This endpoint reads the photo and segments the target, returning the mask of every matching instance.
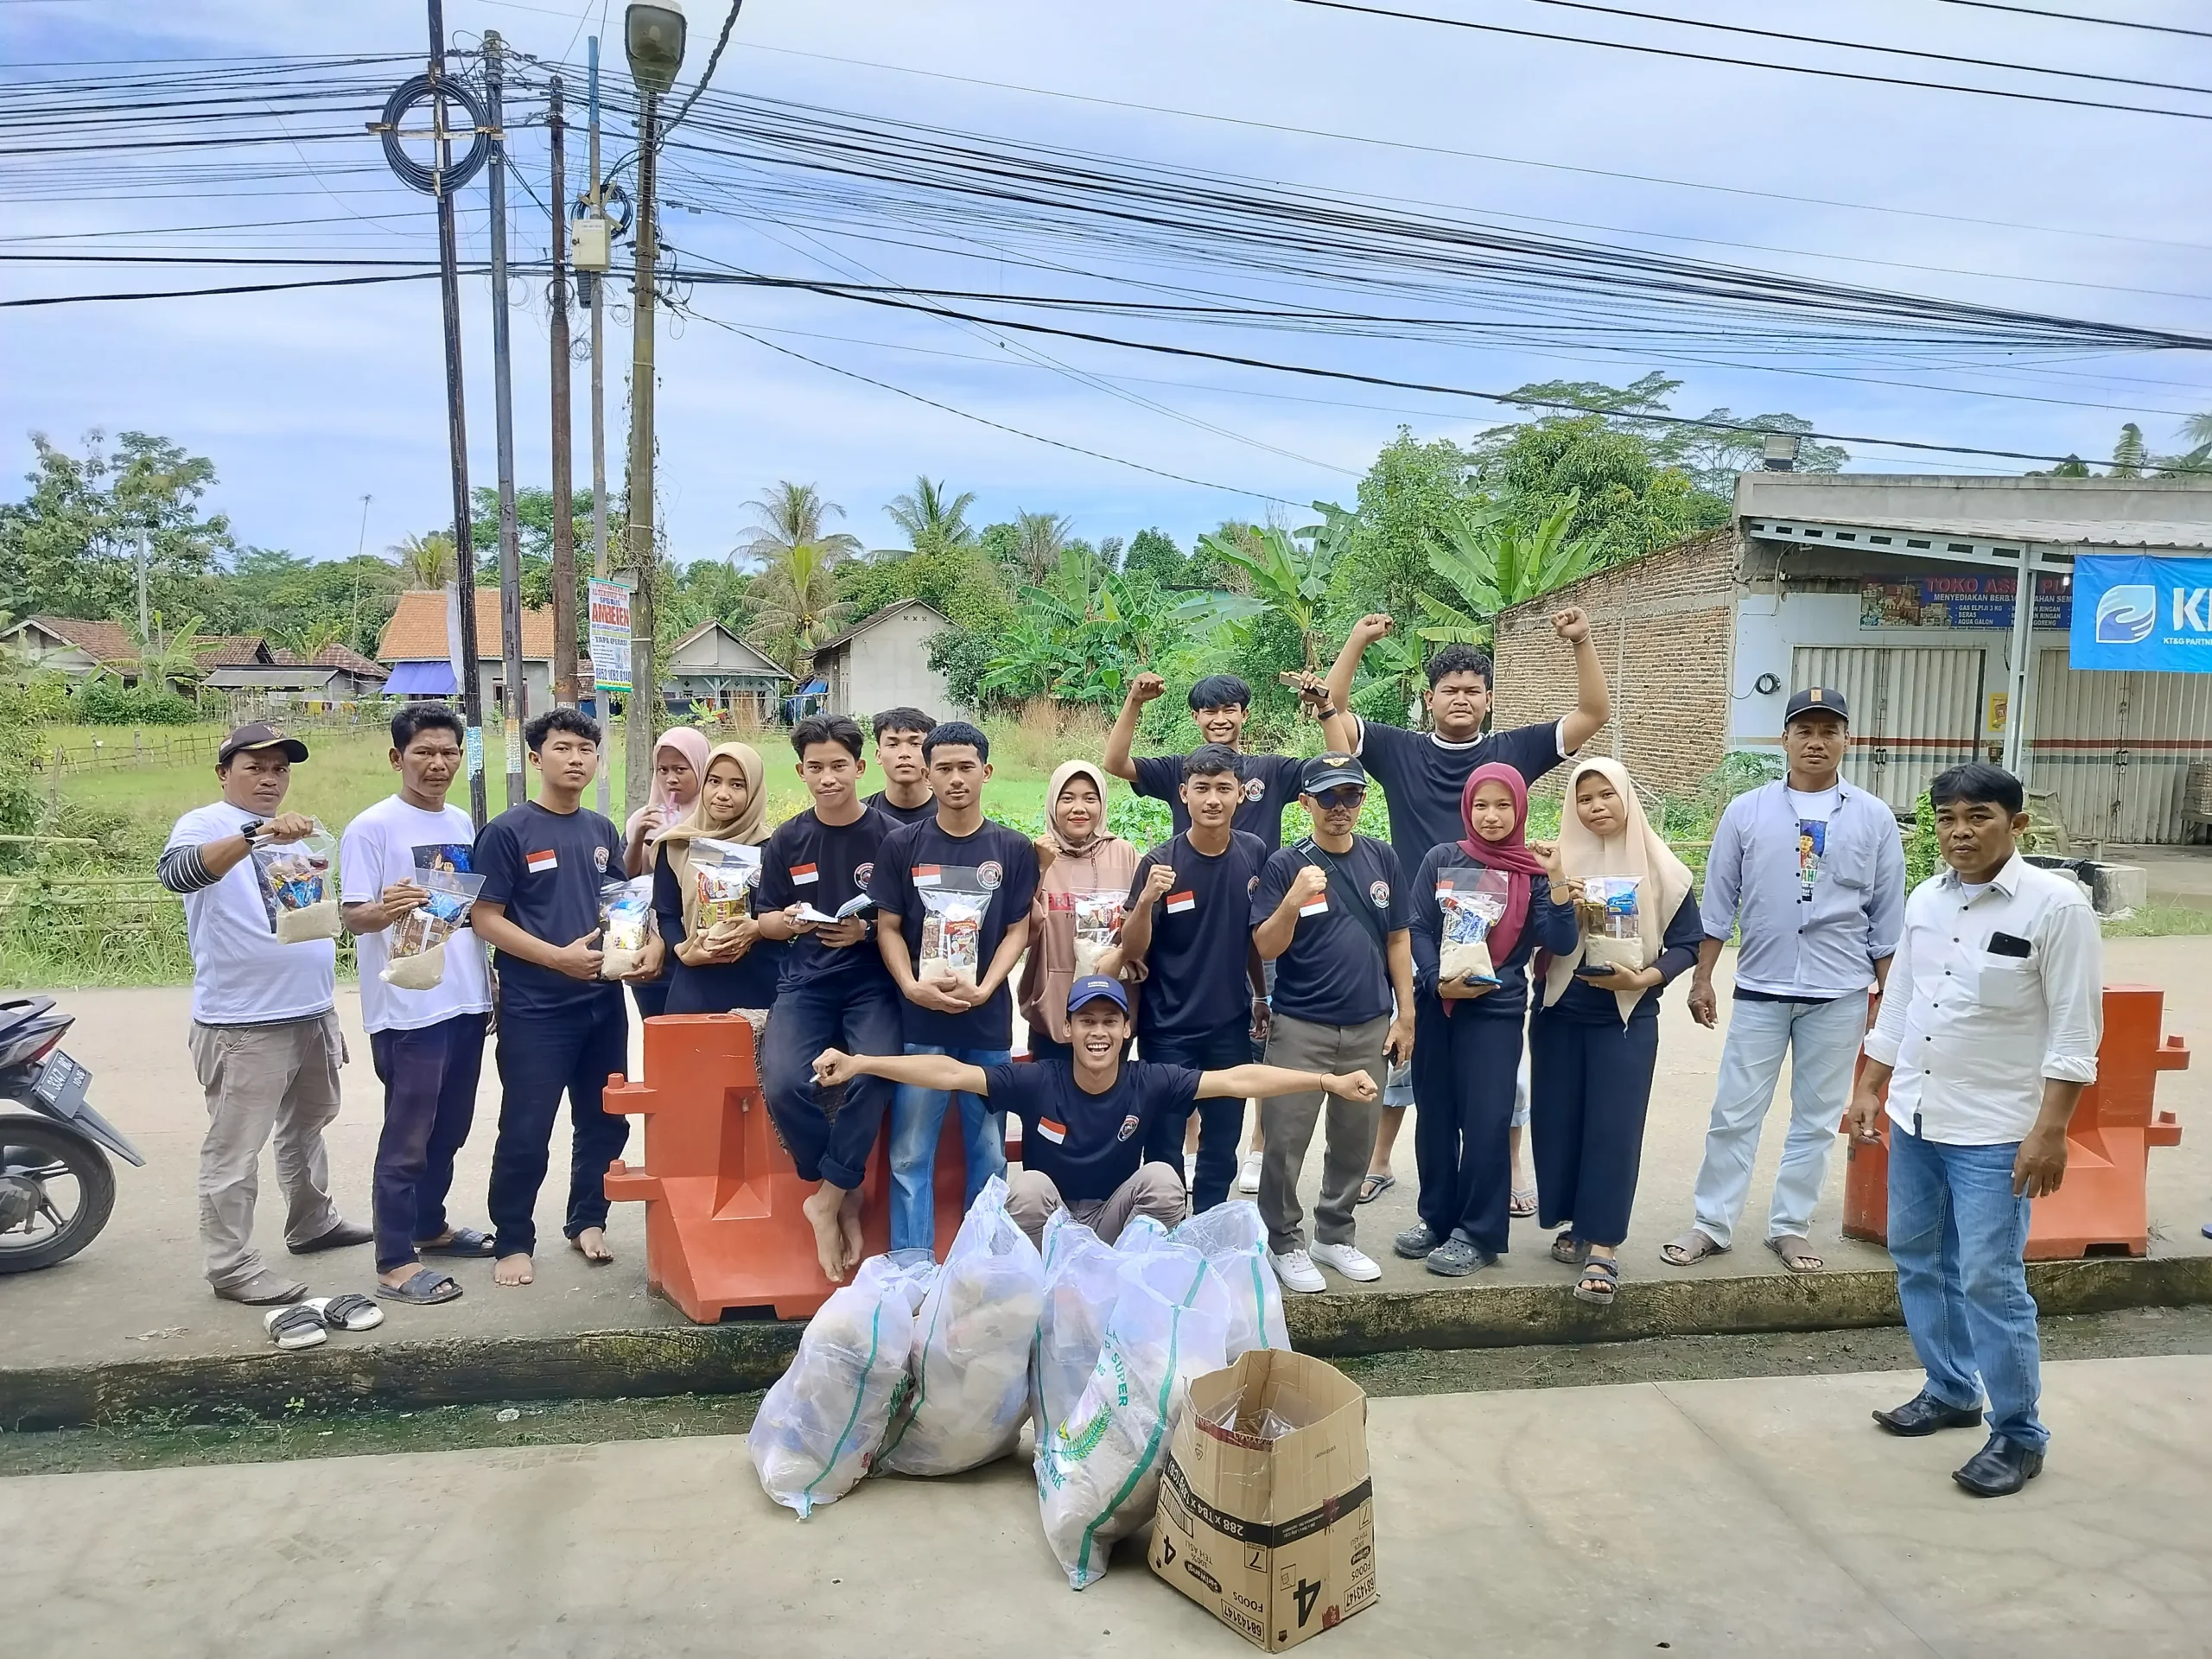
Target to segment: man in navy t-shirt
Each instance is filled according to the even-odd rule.
[[[878,938],[882,961],[901,995],[904,1047],[908,1055],[946,1055],[979,1067],[1004,1064],[1012,1049],[1012,997],[1006,985],[1028,941],[1030,909],[1040,874],[1035,846],[1020,833],[983,817],[981,791],[990,775],[988,739],[971,723],[949,721],[933,728],[923,743],[937,809],[933,818],[895,829],[885,839],[868,887],[880,912]],[[950,1099],[942,1090],[902,1084],[893,1097],[891,1249],[935,1249],[934,1175],[938,1143]],[[966,1203],[1005,1167],[1003,1119],[970,1090],[959,1097],[966,1156]]]
[[[485,883],[471,912],[471,927],[494,950],[498,980],[496,1058],[503,1094],[486,1205],[496,1232],[494,1282],[514,1287],[532,1282],[536,1201],[548,1166],[552,1122],[565,1090],[572,1127],[572,1160],[564,1233],[574,1248],[595,1264],[612,1261],[604,1232],[608,1207],[602,1181],[607,1166],[627,1144],[628,1119],[602,1110],[607,1077],[627,1072],[627,1020],[620,982],[601,977],[601,889],[622,869],[622,836],[613,822],[581,804],[600,761],[601,728],[573,709],[556,709],[529,721],[524,735],[530,757],[540,773],[540,798],[502,813],[486,826],[475,842],[474,861]],[[650,980],[660,971],[661,949],[653,938],[632,979]]]
[[[1378,1093],[1371,1077],[1329,1076],[1248,1063],[1207,1071],[1122,1058],[1130,1034],[1126,992],[1115,978],[1093,975],[1075,980],[1069,998],[1071,1058],[982,1067],[943,1056],[868,1057],[827,1050],[816,1060],[817,1077],[827,1085],[870,1075],[909,1086],[974,1094],[1023,1124],[1023,1169],[1008,1182],[1007,1211],[1037,1243],[1052,1215],[1063,1207],[1109,1244],[1139,1213],[1171,1227],[1184,1218],[1185,1202],[1179,1171],[1172,1165],[1144,1160],[1147,1128],[1164,1113],[1185,1114],[1195,1099],[1262,1097],[1316,1090],[1371,1102]]]
[[[1192,719],[1205,744],[1223,747],[1236,753],[1242,797],[1232,821],[1235,830],[1257,836],[1270,855],[1280,846],[1284,810],[1297,799],[1300,763],[1295,757],[1244,753],[1242,736],[1249,717],[1250,690],[1246,682],[1234,674],[1217,674],[1198,680],[1188,694]],[[1106,743],[1103,762],[1107,772],[1132,784],[1135,795],[1165,801],[1171,806],[1171,834],[1180,835],[1191,827],[1191,819],[1181,794],[1185,754],[1171,754],[1133,760],[1129,753],[1142,708],[1162,695],[1166,685],[1159,675],[1148,672],[1135,677]]]
[[[924,821],[935,816],[935,805],[922,753],[922,742],[938,722],[918,709],[904,706],[878,712],[872,721],[877,765],[886,777],[885,787],[867,798],[867,804],[897,826]]]

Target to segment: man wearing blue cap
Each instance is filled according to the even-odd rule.
[[[1127,995],[1118,980],[1096,975],[1077,978],[1069,994],[1071,1058],[978,1067],[944,1055],[853,1056],[829,1048],[814,1063],[817,1084],[830,1087],[864,1075],[922,1088],[971,1092],[1022,1121],[1024,1167],[1008,1180],[1007,1211],[1034,1242],[1040,1243],[1046,1221],[1062,1207],[1110,1244],[1136,1214],[1147,1215],[1171,1228],[1186,1213],[1182,1173],[1171,1164],[1143,1161],[1146,1130],[1162,1111],[1186,1112],[1194,1100],[1323,1093],[1371,1103],[1379,1091],[1366,1073],[1337,1077],[1251,1063],[1203,1072],[1175,1065],[1123,1060],[1131,1030]]]

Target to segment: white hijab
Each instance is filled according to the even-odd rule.
[[[1692,887],[1692,874],[1648,822],[1634,785],[1624,766],[1610,758],[1592,758],[1579,762],[1567,778],[1557,852],[1564,874],[1571,878],[1617,875],[1642,877],[1638,912],[1643,967],[1654,964],[1661,951],[1667,925]],[[1584,825],[1574,804],[1576,785],[1581,776],[1594,772],[1606,779],[1622,801],[1625,820],[1623,830],[1612,837],[1600,837]],[[1573,952],[1552,958],[1545,978],[1544,1006],[1552,1006],[1572,982],[1573,969],[1582,959],[1580,938]],[[1631,1015],[1645,992],[1617,990],[1615,994],[1624,1022]]]

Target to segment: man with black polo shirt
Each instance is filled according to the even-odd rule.
[[[1029,914],[1039,874],[1036,849],[1027,837],[983,816],[981,791],[990,775],[988,738],[967,721],[948,721],[933,728],[922,746],[938,809],[933,818],[896,829],[885,838],[868,889],[879,909],[878,942],[884,964],[904,999],[900,1008],[906,1054],[947,1056],[972,1066],[1001,1065],[1012,1054],[1012,999],[1006,984],[1028,942]],[[892,1249],[935,1249],[934,1173],[938,1138],[950,1097],[946,1090],[901,1084],[892,1100]],[[923,893],[965,893],[979,910],[972,980],[946,970],[922,977],[922,947],[930,910]],[[966,1155],[965,1202],[971,1204],[988,1179],[1005,1170],[1003,1118],[971,1090],[958,1091]]]
[[[817,1077],[826,1084],[868,1076],[887,1077],[902,1085],[973,1093],[1023,1123],[1024,1168],[1008,1182],[1007,1212],[1039,1246],[1046,1222],[1062,1207],[1110,1244],[1139,1213],[1171,1228],[1183,1218],[1186,1205],[1179,1171],[1171,1164],[1145,1160],[1147,1129],[1165,1114],[1185,1116],[1194,1100],[1272,1096],[1314,1090],[1372,1101],[1376,1087],[1366,1074],[1337,1077],[1248,1063],[1201,1072],[1180,1066],[1123,1060],[1129,1029],[1126,992],[1116,978],[1092,975],[1075,980],[1069,995],[1071,1058],[980,1067],[941,1056],[868,1057],[827,1050],[816,1060]]]
[[[1243,749],[1243,735],[1249,717],[1250,690],[1246,682],[1234,674],[1216,674],[1198,680],[1188,694],[1192,719],[1203,742],[1236,753],[1241,796],[1233,822],[1236,830],[1257,836],[1270,855],[1280,846],[1284,810],[1298,798],[1300,760],[1281,754],[1248,754]],[[1164,694],[1165,683],[1158,674],[1145,672],[1134,679],[1103,750],[1105,771],[1132,784],[1135,794],[1166,802],[1171,809],[1171,834],[1180,835],[1192,826],[1181,792],[1185,755],[1173,754],[1132,760],[1130,750],[1142,708]]]
[[[1142,964],[1147,969],[1137,1033],[1146,1060],[1196,1070],[1228,1069],[1249,1061],[1254,1033],[1264,1033],[1267,1014],[1261,960],[1253,949],[1248,906],[1268,855],[1259,836],[1232,828],[1244,791],[1235,750],[1209,743],[1185,757],[1181,795],[1191,828],[1149,852],[1137,865],[1118,944],[1099,963],[1100,972],[1119,977],[1124,968]],[[1200,1211],[1226,1201],[1244,1111],[1240,1102],[1222,1098],[1202,1109],[1192,1200]],[[1179,1158],[1189,1107],[1162,1112],[1151,1128],[1147,1159],[1172,1163]]]
[[[937,723],[929,715],[909,706],[877,712],[872,721],[877,762],[886,779],[885,787],[867,798],[867,804],[899,827],[935,817],[935,804],[922,751],[923,741]]]
[[[1350,754],[1332,752],[1305,762],[1300,798],[1313,833],[1270,858],[1250,903],[1254,947],[1277,968],[1267,1058],[1273,1065],[1368,1075],[1379,1095],[1389,1062],[1407,1063],[1413,1044],[1412,902],[1397,856],[1387,843],[1354,832],[1366,795],[1366,773]],[[1277,1098],[1261,1109],[1264,1151],[1258,1198],[1276,1274],[1287,1287],[1308,1294],[1325,1288],[1317,1262],[1357,1282],[1378,1280],[1382,1268],[1355,1246],[1354,1209],[1376,1133],[1374,1098],[1330,1097],[1324,1167],[1312,1250],[1306,1248],[1297,1185],[1324,1096],[1310,1092]]]
[[[865,893],[892,823],[860,800],[856,786],[864,769],[862,733],[849,717],[817,715],[799,721],[791,735],[799,775],[814,804],[777,827],[765,844],[753,908],[762,938],[790,942],[760,1045],[760,1075],[771,1117],[802,1179],[819,1185],[803,1206],[814,1231],[823,1274],[840,1283],[862,1255],[859,1192],[888,1102],[888,1086],[869,1079],[826,1101],[812,1074],[812,1058],[829,1044],[868,1052],[894,1052],[901,1045],[897,997],[871,938],[874,924],[862,912],[828,921]]]

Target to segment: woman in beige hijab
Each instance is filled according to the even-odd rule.
[[[1020,982],[1019,1006],[1028,1031],[1031,1053],[1037,1058],[1070,1058],[1067,1000],[1076,972],[1077,896],[1106,893],[1119,899],[1128,895],[1140,855],[1136,847],[1106,830],[1106,777],[1098,766],[1083,760],[1065,761],[1052,773],[1046,792],[1047,828],[1039,845],[1050,848],[1053,856],[1045,863],[1031,911],[1031,942]],[[1134,1022],[1135,988],[1128,987]]]
[[[785,945],[761,938],[750,915],[702,929],[699,925],[700,899],[696,877],[697,845],[702,839],[758,848],[767,837],[765,766],[760,754],[747,744],[721,744],[706,755],[700,792],[688,816],[661,833],[655,855],[654,907],[671,966],[667,1014],[766,1009],[772,1002]]]
[[[1564,879],[1580,902],[1582,936],[1573,953],[1550,957],[1531,1027],[1531,1135],[1540,1201],[1540,1225],[1562,1228],[1551,1247],[1554,1258],[1582,1269],[1574,1294],[1586,1302],[1610,1305],[1618,1283],[1617,1252],[1628,1228],[1658,1046],[1658,1004],[1665,984],[1694,963],[1703,931],[1689,871],[1649,825],[1626,769],[1608,758],[1580,761],[1569,777],[1559,841],[1546,860],[1555,881]],[[1636,878],[1634,917],[1605,912],[1597,878]]]

